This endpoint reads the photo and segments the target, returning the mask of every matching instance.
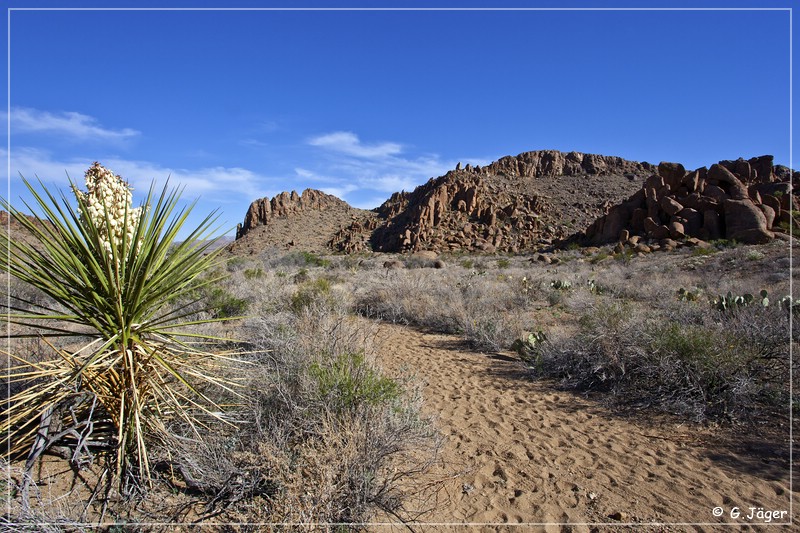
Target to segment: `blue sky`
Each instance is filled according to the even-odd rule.
[[[410,190],[462,162],[482,164],[527,150],[552,149],[619,156],[643,162],[679,161],[691,169],[725,159],[773,154],[777,163],[790,165],[790,16],[787,10],[555,11],[95,11],[13,10],[10,14],[10,83],[10,101],[2,116],[12,132],[0,145],[10,167],[8,196],[14,203],[23,195],[19,173],[66,189],[67,173],[77,182],[94,159],[130,180],[137,192],[145,192],[153,180],[185,185],[184,199],[198,199],[197,218],[218,207],[225,230],[233,230],[253,200],[286,190],[321,189],[362,208],[374,208],[396,190]],[[308,6],[349,7],[655,7],[655,2],[610,1],[558,2],[455,2],[240,2],[241,7]],[[166,2],[40,1],[3,0],[4,7],[87,7],[166,6]],[[794,7],[791,1],[663,2],[661,7]],[[170,7],[230,6],[228,2],[175,1]]]

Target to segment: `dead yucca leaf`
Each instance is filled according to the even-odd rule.
[[[0,203],[33,238],[31,243],[8,236],[0,240],[0,267],[22,281],[31,284],[53,299],[52,307],[16,298],[7,319],[13,324],[35,328],[35,333],[20,336],[91,338],[91,342],[70,353],[51,344],[53,359],[36,363],[19,354],[9,355],[14,362],[7,379],[26,382],[24,388],[10,398],[2,425],[12,445],[6,449],[12,454],[37,445],[42,433],[37,421],[55,408],[66,405],[77,392],[94,395],[117,432],[113,439],[116,475],[123,481],[130,472],[147,481],[150,475],[145,436],[163,433],[165,420],[179,416],[194,428],[205,415],[220,418],[222,409],[200,390],[209,385],[232,391],[235,384],[218,376],[218,366],[232,362],[231,353],[216,353],[198,348],[204,342],[220,340],[185,328],[226,319],[191,319],[193,303],[175,308],[166,304],[180,298],[192,300],[200,288],[220,279],[200,276],[216,265],[216,253],[212,252],[215,214],[210,214],[181,243],[175,241],[194,204],[175,212],[180,194],[165,187],[156,198],[152,187],[143,205],[133,209],[129,185],[96,162],[86,173],[87,194],[72,186],[78,206],[74,209],[62,192],[60,202],[40,183],[42,192],[22,179],[35,200],[34,205],[23,204],[39,219],[33,221],[3,199]]]

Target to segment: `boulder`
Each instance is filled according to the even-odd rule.
[[[644,221],[644,229],[648,237],[655,240],[660,240],[669,237],[670,233],[669,228],[656,222],[653,218],[647,217]]]
[[[746,244],[762,244],[772,240],[775,236],[768,230],[766,216],[750,199],[729,199],[724,202],[724,211],[726,232],[725,237],[730,240],[734,240]]]
[[[754,189],[760,193],[762,197],[767,194],[775,196],[788,195],[791,191],[789,182],[761,183],[754,185]]]
[[[716,185],[712,184],[708,184],[705,188],[704,193],[706,197],[713,199],[719,202],[722,202],[729,198],[728,196],[722,188]]]
[[[768,206],[773,209],[774,212],[778,217],[781,210],[781,205],[780,200],[774,196],[770,194],[763,194],[762,197],[762,204]]]
[[[765,204],[761,204],[757,207],[764,213],[766,220],[766,228],[771,229],[773,225],[776,218],[776,212],[769,206]]]
[[[676,215],[681,218],[685,233],[691,236],[697,236],[698,232],[703,226],[704,219],[703,214],[696,210],[691,208],[685,208]]]
[[[774,165],[773,156],[769,155],[766,155],[752,158],[748,161],[752,170],[752,178],[759,182],[766,183],[772,181],[773,174],[772,170]]]
[[[719,164],[714,164],[709,168],[708,175],[709,182],[715,182],[726,191],[729,197],[735,200],[743,200],[749,198],[747,187],[733,174],[726,168]]]
[[[660,189],[665,186],[664,182],[663,177],[657,174],[653,174],[646,179],[644,185],[644,189],[652,189],[656,190]]]
[[[644,232],[644,219],[647,218],[647,210],[640,208],[638,208],[633,211],[630,222],[630,229],[631,233],[636,234],[640,234]]]
[[[670,216],[673,216],[682,210],[685,207],[671,197],[664,196],[659,203],[660,206],[665,213]]]
[[[704,184],[704,180],[702,180],[700,176],[700,172],[696,170],[688,173],[682,178],[681,183],[687,189],[689,193],[698,193],[702,192],[701,184]]]
[[[681,240],[686,236],[684,228],[684,225],[680,222],[676,220],[670,223],[668,227],[669,229],[669,234],[672,239]]]
[[[663,178],[665,185],[667,185],[671,191],[677,191],[685,175],[685,169],[682,164],[678,163],[661,162],[658,166],[658,174]]]
[[[629,217],[629,211],[623,206],[616,206],[605,216],[603,222],[599,240],[597,240],[597,243],[617,240],[620,234],[627,224]]]

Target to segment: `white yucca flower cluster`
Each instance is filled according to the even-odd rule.
[[[135,229],[142,215],[142,207],[132,208],[132,188],[122,178],[103,166],[99,162],[95,162],[85,173],[85,183],[88,191],[84,193],[73,186],[73,190],[77,198],[84,200],[85,204],[81,208],[81,219],[90,219],[98,230],[101,241],[107,253],[112,257],[112,247],[119,257],[127,252],[120,249],[124,240],[131,245],[134,237]],[[141,243],[137,242],[137,251]]]

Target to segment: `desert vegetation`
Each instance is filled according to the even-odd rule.
[[[26,526],[38,530],[97,524],[169,529],[170,524],[211,521],[305,524],[364,523],[377,508],[401,517],[403,500],[397,482],[434,457],[438,440],[418,411],[419,399],[412,376],[383,376],[371,350],[371,327],[351,317],[341,286],[328,277],[308,274],[308,268],[324,269],[327,262],[310,255],[283,258],[277,262],[293,269],[290,274],[209,253],[213,214],[178,244],[174,240],[189,211],[175,211],[179,196],[173,191],[151,192],[142,206],[133,208],[129,186],[97,163],[86,174],[86,193],[74,188],[76,204],[28,184],[37,201],[34,220],[4,203],[29,239],[5,239],[2,268],[11,275],[6,313],[11,335],[6,354],[9,360],[3,424],[8,476],[3,496],[10,508],[2,520],[12,528]],[[45,455],[58,455],[74,476],[61,493],[39,485]]]
[[[152,195],[137,216],[130,205],[115,215],[129,231],[113,241],[111,219],[89,217],[86,196],[77,195],[78,210],[46,211],[50,226],[19,220],[43,244],[11,244],[9,326],[14,334],[7,349],[12,362],[4,428],[12,445],[6,458],[9,475],[4,495],[11,508],[4,521],[37,528],[98,523],[161,529],[188,523],[285,524],[307,529],[362,528],[379,513],[409,522],[421,517],[404,503],[420,489],[412,481],[435,463],[442,436],[434,420],[422,415],[422,377],[411,368],[387,373],[377,338],[382,324],[391,323],[451,335],[478,352],[514,359],[525,377],[618,410],[662,414],[688,424],[749,427],[765,419],[786,420],[791,402],[789,351],[799,334],[789,290],[790,265],[785,241],[750,247],[725,241],[658,254],[572,247],[542,261],[528,255],[399,255],[391,269],[384,254],[321,255],[274,248],[249,256],[207,252],[194,244],[212,224],[210,218],[183,245],[171,243],[183,217],[170,218],[177,197]],[[45,488],[32,467],[47,452],[59,454],[81,482],[60,491]],[[61,204],[47,196],[40,206]]]

